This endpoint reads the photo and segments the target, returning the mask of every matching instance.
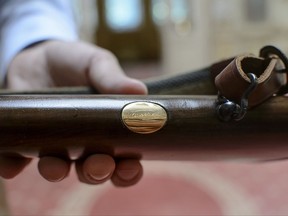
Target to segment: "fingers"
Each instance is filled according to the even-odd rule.
[[[103,154],[96,154],[90,156],[84,160],[82,160],[76,161],[76,169],[78,176],[79,180],[84,183],[91,184],[100,184],[104,182],[109,179],[112,175],[115,169],[115,164],[114,160],[111,156]]]
[[[15,89],[31,89],[55,86],[76,86],[91,85],[97,89],[100,93],[111,94],[147,94],[147,87],[141,81],[127,77],[123,71],[116,57],[110,52],[102,48],[81,42],[72,43],[57,41],[48,41],[23,51],[14,59],[9,68],[8,78],[7,76],[8,87]]]
[[[114,160],[111,156],[102,154],[96,154],[91,156],[84,160],[78,161],[76,163],[76,169],[78,176],[79,180],[84,183],[91,184],[100,184],[105,182],[111,179],[111,180],[115,186],[124,187],[131,186],[139,182],[139,181],[143,175],[143,168],[138,160],[130,159],[118,161],[116,165]]]
[[[110,52],[102,48],[81,42],[70,43],[57,41],[51,41],[43,44],[46,51],[47,67],[55,86],[68,86],[91,85],[97,89],[100,93],[111,94],[147,94],[147,87],[140,81],[127,77],[123,71],[116,57]]]
[[[93,86],[97,89],[102,93],[107,94],[147,94],[147,87],[141,81],[127,77],[123,71],[114,55],[107,51],[103,50],[97,53],[93,59],[92,57],[90,68],[88,74],[88,78]]]
[[[6,155],[1,155],[0,158],[0,176],[6,179],[10,179],[13,178],[21,172],[31,161],[31,159],[30,158],[26,158],[17,154],[8,154]]]
[[[60,181],[65,178],[68,174],[70,169],[70,162],[66,161],[63,159],[58,158],[54,157],[44,157],[39,159],[38,168],[39,172],[42,176],[42,177],[51,182],[56,182]],[[10,179],[15,177],[16,176],[30,163],[32,159],[30,158],[26,158],[20,155],[16,154],[9,154],[5,155],[1,155],[0,158],[0,176],[6,179]]]
[[[116,166],[116,169],[111,179],[114,185],[116,186],[125,187],[134,185],[139,182],[139,181],[143,175],[143,168],[139,161],[140,160],[130,159],[126,159],[118,162]]]
[[[42,177],[51,182],[58,182],[62,180],[66,177],[68,176],[70,170],[71,162],[60,158],[54,157],[50,157],[46,156],[39,159],[38,166],[39,173],[40,173]]]
[[[79,180],[84,183],[91,184],[101,184],[111,179],[111,180],[115,186],[124,187],[131,186],[139,182],[143,174],[143,168],[138,160],[132,159],[121,160],[116,163],[111,156],[103,154],[94,154],[83,160],[76,161],[75,165]],[[46,156],[39,159],[38,168],[40,175],[45,179],[51,182],[58,182],[64,179],[68,176],[72,162],[61,158]],[[0,176],[6,179],[11,179],[17,175],[30,163],[31,159],[15,154],[12,155],[0,155]]]

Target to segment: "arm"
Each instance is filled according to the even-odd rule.
[[[77,34],[77,30],[74,21],[73,12],[70,0],[51,0],[47,1],[29,0],[11,0],[7,1],[3,0],[0,3],[0,21],[1,37],[0,45],[1,49],[0,64],[1,84],[3,87],[3,81],[9,65],[14,57],[22,50],[27,47],[38,42],[48,40],[53,40],[76,41],[78,37]]]

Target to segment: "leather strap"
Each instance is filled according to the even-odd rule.
[[[281,73],[286,72],[288,63],[286,56],[281,51],[274,47],[270,46],[263,48],[260,52],[261,57],[257,57],[252,54],[236,56],[228,65],[224,66],[227,61],[224,61],[216,64],[211,67],[211,74],[215,79],[215,85],[218,90],[219,96],[226,99],[224,103],[230,102],[238,104],[237,109],[244,109],[251,108],[258,105],[280,91],[280,90],[286,83],[286,78],[280,75]],[[243,95],[247,94],[247,90],[251,85],[251,81],[248,74],[253,74],[257,83],[256,87],[252,89],[246,97],[247,101],[245,102],[247,107],[241,107],[243,102]],[[231,103],[228,112],[227,109],[221,115],[234,115],[236,120],[241,119],[235,112],[236,107],[231,108]],[[284,68],[279,68],[280,64],[284,65]],[[220,71],[219,69],[224,68]]]
[[[235,103],[240,103],[243,93],[249,86],[251,82],[246,73],[252,73],[256,75],[258,84],[254,91],[251,94],[248,99],[249,107],[252,107],[259,104],[274,94],[278,92],[282,85],[281,79],[274,70],[278,60],[273,58],[274,59],[265,59],[253,57],[254,56],[240,56],[234,59],[215,79],[215,84],[220,94],[224,96],[228,99],[237,102]]]

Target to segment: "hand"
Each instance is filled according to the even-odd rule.
[[[115,94],[147,94],[146,86],[142,82],[127,77],[122,70],[116,58],[108,51],[98,47],[82,42],[73,42],[47,41],[26,49],[19,53],[10,64],[7,76],[7,88],[15,90],[28,90],[39,89],[44,87],[65,86],[76,86],[91,85],[97,89],[100,93]],[[143,172],[142,167],[138,160],[128,159],[115,162],[111,156],[103,154],[93,154],[87,158],[74,162],[80,182],[91,184],[99,184],[111,179],[114,184],[118,186],[128,186],[137,183],[140,179]],[[47,156],[40,158],[38,165],[38,169],[41,175],[49,181],[55,182],[60,181],[68,176],[72,161],[56,157]],[[31,160],[30,158],[25,158],[19,155],[2,155],[0,158],[0,175],[5,178],[12,178],[22,171]]]

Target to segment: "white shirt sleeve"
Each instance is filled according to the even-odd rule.
[[[75,22],[71,0],[0,0],[0,87],[3,85],[8,65],[17,53],[26,47],[34,43],[45,40],[54,39],[60,40],[73,41],[78,39],[77,32],[77,28]]]

